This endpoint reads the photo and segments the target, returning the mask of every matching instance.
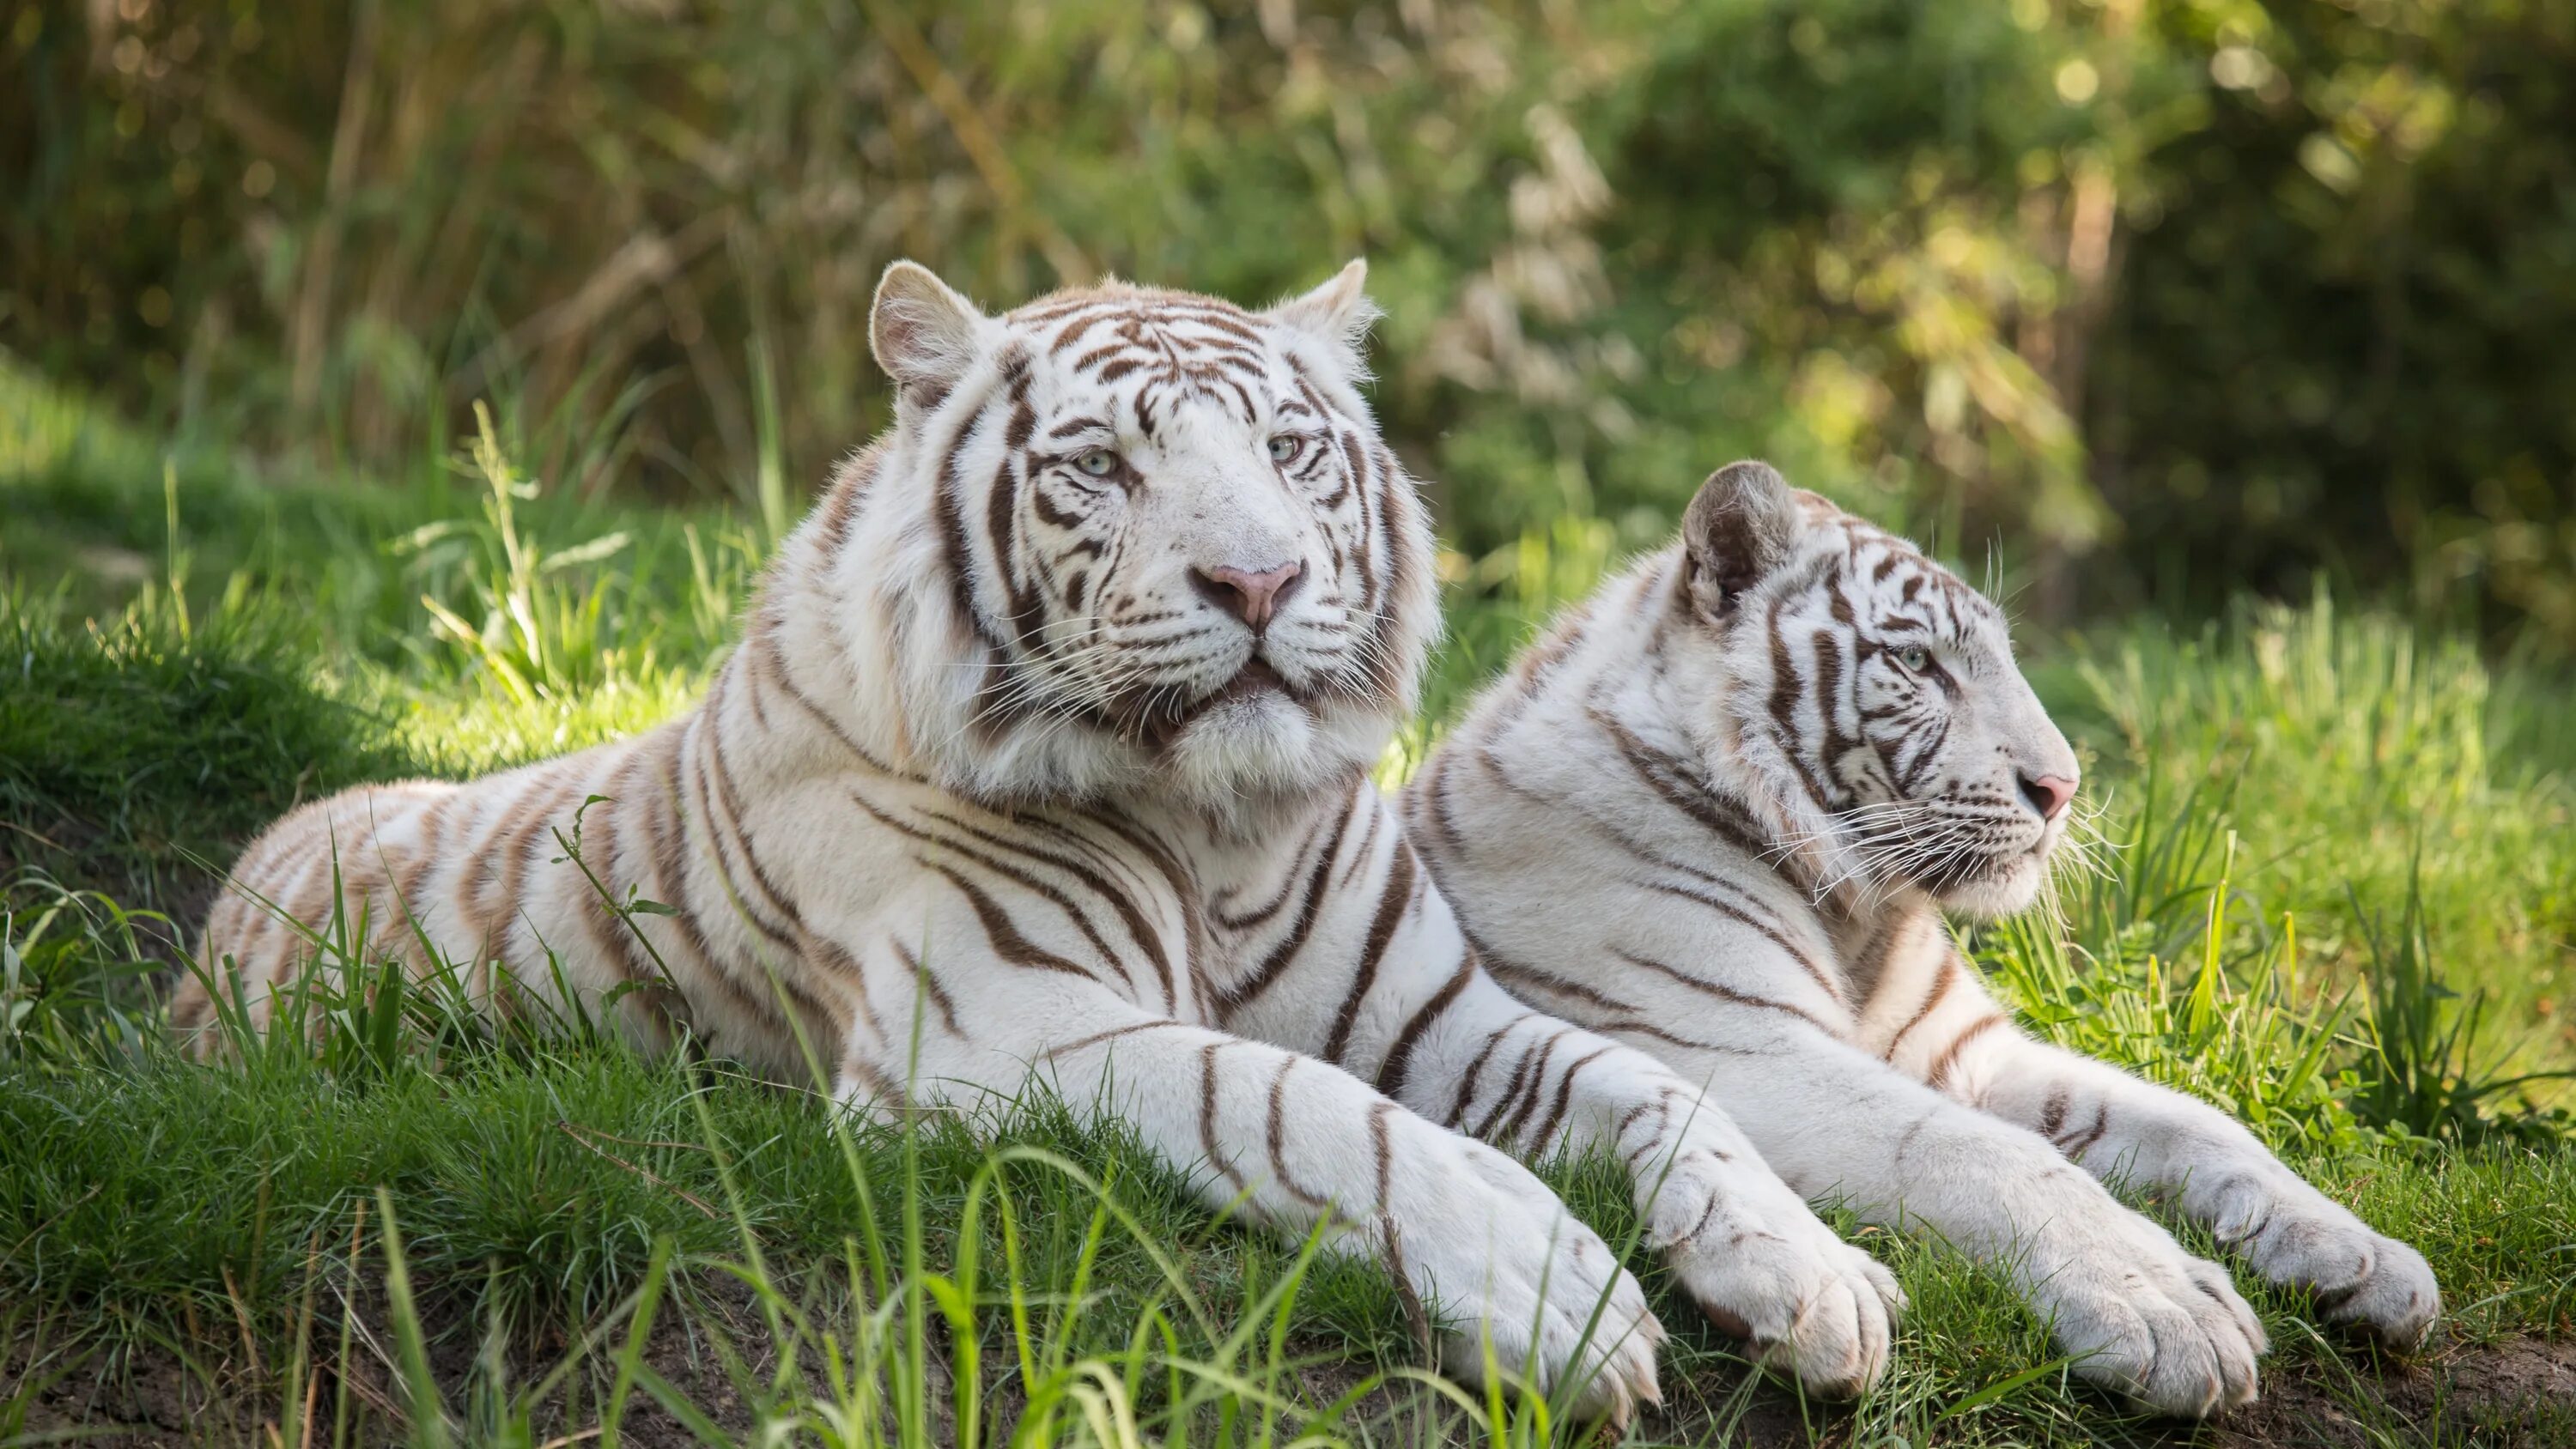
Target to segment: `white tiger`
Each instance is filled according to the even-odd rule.
[[[1912,1221],[2004,1269],[2088,1375],[2162,1411],[2197,1416],[2253,1398],[2265,1332],[2224,1272],[2112,1197],[2097,1175],[2164,1192],[2271,1281],[2309,1288],[2329,1317],[2359,1321],[2400,1346],[2420,1341],[2440,1309],[2426,1261],[2303,1182],[2218,1110],[2019,1032],[1953,945],[1941,909],[1997,917],[2032,903],[2077,787],[2077,759],[2016,668],[2001,611],[1908,544],[1782,482],[1768,466],[1739,462],[1711,476],[1687,510],[1680,543],[1648,557],[1567,616],[1479,701],[1407,788],[1408,830],[1490,971],[1531,1002],[1657,1054],[1731,1110],[1772,1167],[1803,1195],[1841,1194],[1876,1221]]]
[[[1649,1235],[1696,1299],[1819,1389],[1850,1391],[1881,1373],[1898,1292],[1885,1270],[1831,1234],[1691,1085],[1652,1057],[1525,1008],[1483,973],[1366,773],[1408,712],[1437,619],[1426,513],[1362,401],[1363,267],[1269,311],[1117,284],[1060,293],[994,318],[908,262],[881,281],[871,341],[900,392],[892,430],[851,461],[768,569],[737,649],[696,712],[635,739],[468,783],[358,789],[295,812],[250,847],[209,923],[205,953],[259,1025],[307,957],[295,928],[370,912],[377,951],[426,970],[425,939],[497,1002],[491,962],[541,994],[558,979],[595,1002],[628,987],[615,1016],[648,1045],[686,1032],[775,1074],[802,1076],[792,1012],[854,1101],[975,1102],[1045,1074],[1071,1103],[1118,1111],[1170,1162],[1203,1165],[1203,1195],[1296,1233],[1327,1222],[1337,1251],[1378,1254],[1461,1335],[1490,1334],[1501,1362],[1615,1416],[1656,1395],[1656,1324],[1634,1280],[1533,1174],[1478,1138],[1533,1153],[1606,1149],[1625,1158]],[[612,897],[637,891],[675,914],[620,918],[555,843],[589,796],[583,855]],[[191,988],[173,1020],[210,1040],[217,1003]],[[1453,1339],[1457,1366],[1476,1374],[1479,1348]]]

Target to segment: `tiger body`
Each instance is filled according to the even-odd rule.
[[[1685,517],[1683,542],[1644,559],[1558,623],[1471,710],[1407,787],[1409,832],[1490,971],[1532,1004],[1654,1053],[1727,1106],[1773,1168],[1803,1196],[1838,1196],[1875,1221],[1916,1223],[2003,1270],[2052,1323],[2079,1370],[2168,1413],[2203,1414],[2252,1397],[2265,1332],[2221,1268],[2187,1254],[2162,1227],[2112,1197],[2104,1178],[2163,1193],[2273,1281],[2309,1287],[2331,1312],[2411,1344],[2439,1310],[2425,1261],[2305,1183],[2215,1108],[2023,1034],[1954,945],[1942,909],[1993,917],[2029,906],[2064,830],[2077,761],[2016,668],[2001,611],[1904,541],[1786,486],[1765,466],[1741,463],[1712,476]]]
[[[204,956],[263,1026],[282,986],[310,967],[306,935],[366,919],[375,953],[423,971],[454,962],[493,1009],[563,988],[653,1049],[690,1037],[780,1077],[806,1079],[809,1047],[842,1099],[874,1108],[1007,1101],[1036,1075],[1077,1108],[1117,1113],[1221,1204],[1298,1234],[1323,1223],[1334,1251],[1379,1255],[1448,1324],[1459,1368],[1476,1374],[1486,1333],[1501,1363],[1615,1415],[1654,1395],[1655,1318],[1611,1251],[1504,1152],[1615,1151],[1629,1164],[1650,1238],[1702,1306],[1819,1389],[1855,1389],[1881,1372],[1897,1293],[1885,1270],[1834,1237],[1699,1089],[1652,1056],[1529,1009],[1486,975],[1366,772],[1407,712],[1437,619],[1425,512],[1359,396],[1360,271],[1269,311],[1124,285],[1061,293],[993,318],[908,263],[882,284],[871,336],[900,393],[891,431],[851,461],[768,567],[737,646],[696,711],[637,738],[468,783],[359,788],[297,811],[248,848],[209,923]],[[215,1002],[187,989],[173,1020],[211,1041]]]

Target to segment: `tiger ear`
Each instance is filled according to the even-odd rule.
[[[972,303],[924,267],[905,259],[888,266],[876,289],[870,319],[870,344],[878,364],[896,383],[903,401],[917,408],[935,407],[971,364],[979,351],[977,333],[985,319]]]
[[[1798,527],[1797,506],[1780,474],[1764,462],[1748,460],[1731,463],[1706,478],[1686,510],[1682,530],[1688,553],[1687,585],[1695,608],[1710,621],[1723,620],[1737,597],[1786,559]]]
[[[1365,295],[1366,260],[1354,259],[1329,281],[1301,295],[1280,301],[1263,315],[1303,335],[1323,347],[1356,377],[1365,373],[1363,344],[1368,330],[1381,312]]]

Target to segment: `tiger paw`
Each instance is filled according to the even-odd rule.
[[[2081,1244],[2033,1287],[2038,1308],[2052,1317],[2056,1340],[2074,1356],[2076,1372],[2156,1412],[2197,1419],[2251,1401],[2257,1394],[2256,1360],[2269,1347],[2259,1319],[2234,1289],[2225,1268],[2189,1254],[2155,1223],[2123,1207],[2092,1215],[2081,1226]]]
[[[1402,1175],[1391,1185],[1389,1217],[1381,1222],[1400,1270],[1447,1329],[1443,1365],[1463,1380],[1483,1383],[1489,1343],[1494,1364],[1531,1382],[1580,1419],[1605,1418],[1624,1427],[1638,1404],[1661,1404],[1653,1357],[1665,1331],[1646,1304],[1643,1291],[1597,1234],[1574,1217],[1547,1186],[1517,1162],[1479,1143],[1442,1133],[1434,1149],[1413,1159],[1430,1163],[1429,1171]]]
[[[1759,1162],[1723,1161],[1693,1150],[1676,1161],[1654,1204],[1655,1240],[1702,1312],[1722,1330],[1747,1342],[1750,1357],[1765,1369],[1794,1378],[1808,1392],[1827,1398],[1848,1398],[1867,1391],[1883,1377],[1890,1360],[1894,1325],[1905,1299],[1888,1269],[1829,1229],[1797,1194]]]
[[[2440,1313],[2440,1290],[2427,1260],[2410,1245],[2371,1233],[2353,1276],[2340,1283],[2320,1281],[2315,1284],[2315,1295],[2329,1321],[2355,1324],[2369,1329],[2393,1349],[2410,1350],[2423,1345]]]
[[[2423,1341],[2441,1311],[2439,1287],[2425,1258],[2410,1246],[2374,1232],[2356,1216],[2303,1183],[2276,1186],[2251,1175],[2221,1186],[2213,1226],[2218,1237],[2241,1251],[2253,1268],[2271,1281],[2309,1290],[2327,1319],[2363,1327],[2394,1348],[2411,1349]]]

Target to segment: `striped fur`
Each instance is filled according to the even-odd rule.
[[[921,269],[899,264],[882,284],[872,333],[901,398],[891,432],[849,463],[768,569],[735,650],[697,711],[634,739],[476,781],[361,788],[297,811],[248,848],[204,942],[264,1023],[275,987],[309,966],[292,927],[369,914],[376,952],[421,970],[426,939],[497,1009],[559,981],[612,1016],[648,1047],[691,1038],[779,1077],[801,1077],[800,1026],[852,1104],[969,1104],[1020,1091],[1034,1070],[1074,1105],[1123,1114],[1159,1153],[1199,1169],[1206,1196],[1298,1234],[1325,1222],[1337,1251],[1378,1254],[1460,1334],[1491,1333],[1500,1361],[1616,1413],[1653,1394],[1654,1317],[1607,1247],[1504,1152],[1613,1151],[1628,1161],[1652,1238],[1703,1305],[1822,1389],[1857,1385],[1885,1362],[1893,1281],[1824,1228],[1695,1089],[1654,1057],[1525,1008],[1486,975],[1365,772],[1408,710],[1436,619],[1427,518],[1359,396],[1360,270],[1270,311],[1111,283],[988,318]],[[581,815],[582,858],[609,895],[664,902],[671,914],[614,915],[557,842]],[[174,1007],[180,1029],[206,1032],[212,1003],[191,988]]]
[[[2005,1269],[2089,1374],[2167,1412],[2202,1414],[2252,1397],[2263,1332],[2221,1268],[2187,1255],[2161,1227],[2113,1199],[2097,1176],[2155,1191],[2235,1248],[2268,1280],[2311,1288],[2331,1316],[2362,1321],[2398,1344],[2419,1340],[2438,1311],[2438,1291],[2421,1255],[2371,1229],[2282,1166],[2243,1128],[2208,1105],[2028,1037],[1987,992],[1942,922],[1943,907],[1992,916],[2029,906],[2064,825],[2064,798],[2022,783],[2053,778],[2072,794],[2076,760],[2017,670],[1999,610],[1905,542],[1784,485],[1766,466],[1738,464],[1712,477],[1688,514],[1683,542],[1646,558],[1560,622],[1477,705],[1416,776],[1404,802],[1410,833],[1495,975],[1532,1004],[1657,1054],[1730,1108],[1770,1165],[1803,1195],[1840,1194],[1878,1221],[1912,1220]]]

